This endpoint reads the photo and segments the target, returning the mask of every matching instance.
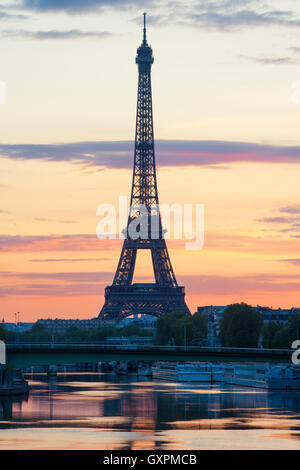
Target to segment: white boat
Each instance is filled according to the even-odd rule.
[[[158,362],[152,366],[152,375],[154,379],[159,379],[183,382],[204,382],[211,383],[223,381],[223,370],[225,368],[221,365],[208,363],[192,362],[186,362],[182,363],[178,362]]]
[[[242,365],[233,365],[224,367],[224,383],[249,387],[261,388],[271,390],[300,390],[300,367],[280,365],[272,366],[268,364],[246,364]]]

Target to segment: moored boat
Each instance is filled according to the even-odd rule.
[[[284,390],[289,391],[296,390],[300,390],[300,367],[293,366],[277,365],[271,366],[268,364],[245,364],[232,365],[224,367],[224,383],[249,387],[260,388],[271,390]]]
[[[159,379],[183,382],[205,382],[209,383],[220,382],[223,380],[223,371],[224,367],[221,365],[208,363],[192,362],[186,362],[182,363],[176,362],[158,362],[152,366],[152,375],[154,379]]]

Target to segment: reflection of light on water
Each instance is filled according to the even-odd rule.
[[[117,385],[104,382],[95,382],[73,381],[71,382],[57,382],[56,385],[59,386],[64,387],[66,386],[76,388],[74,387],[78,387],[101,388],[108,388],[106,389],[118,388],[118,386]]]
[[[253,408],[218,408],[214,409],[212,408],[208,410],[211,411],[225,411],[229,412],[230,411],[240,411],[253,413]],[[257,412],[264,411],[268,410],[269,413],[273,412],[267,408],[262,407],[262,408],[257,407],[255,410]]]
[[[74,375],[79,376],[83,375],[87,376],[89,375],[100,376],[105,376],[110,374],[106,372],[91,372],[87,371],[85,372],[69,371],[65,372],[57,371],[57,376],[62,376],[62,377],[67,375],[76,376]],[[26,372],[25,371],[24,376],[33,376],[31,375],[38,376],[43,376],[47,377],[47,372],[38,372],[34,371],[32,372]]]
[[[110,390],[106,391],[99,389],[101,390],[91,390],[73,391],[72,393],[75,397],[79,395],[82,396],[89,397],[108,398],[120,396],[121,392],[113,390]]]
[[[14,425],[28,427],[36,427],[40,426],[45,427],[49,426],[66,427],[70,427],[71,425],[77,427],[94,427],[98,428],[100,425],[106,427],[115,427],[117,424],[120,425],[127,423],[130,419],[125,417],[120,416],[116,417],[101,417],[91,418],[93,417],[86,418],[70,419],[66,420],[62,419],[42,420],[30,421],[19,423],[21,422],[16,421],[7,421],[10,425]],[[3,420],[2,423],[6,423]]]
[[[44,379],[38,374],[35,381],[30,377],[31,391],[28,400],[15,403],[8,400],[2,410],[0,401],[0,449],[9,449],[70,449],[148,449],[261,448],[295,448],[300,449],[300,401],[297,393],[269,393],[264,390],[244,389],[216,384],[181,383],[149,380],[140,381],[135,377],[133,381],[127,376],[121,378],[113,375],[82,372],[80,373],[69,372],[66,380],[64,373],[53,380]]]
[[[39,387],[43,387],[44,388],[48,387],[48,383],[46,382],[40,382],[36,380],[25,379],[28,381],[30,387],[35,387],[35,388]]]
[[[287,439],[291,439],[300,440],[300,434],[299,432],[296,432],[292,433],[283,433],[273,434],[266,436],[263,437],[267,438],[272,438]]]
[[[125,448],[128,441],[139,438],[138,433],[133,433],[113,431],[106,431],[91,430],[83,428],[74,429],[70,428],[50,429],[45,428],[36,430],[34,429],[5,430],[5,436],[0,429],[0,448],[5,449],[12,448],[17,450],[26,449],[32,449],[36,450],[40,449],[49,450],[59,449],[72,450],[82,450],[86,449],[103,450],[112,450]]]
[[[213,430],[209,433],[205,430],[188,430],[183,435],[182,431],[170,430],[160,432],[150,438],[137,432],[106,431],[104,432],[93,429],[79,428],[75,429],[69,428],[52,429],[38,429],[6,430],[3,437],[3,430],[0,430],[0,448],[13,448],[18,450],[23,449],[70,449],[79,450],[90,449],[105,450],[128,449],[149,449],[172,450],[189,449],[258,449],[276,449],[280,450],[284,449],[291,450],[300,448],[296,433],[284,432],[271,434],[269,430],[242,430],[238,432],[231,430]]]
[[[131,450],[153,450],[157,447],[156,446],[155,440],[149,440],[143,439],[145,440],[136,440],[131,443],[130,451]]]
[[[165,442],[160,449],[167,450],[178,450],[185,449],[202,450],[206,449],[223,450],[245,450],[249,449],[254,450],[300,450],[300,442],[294,439],[289,439],[290,431],[282,432],[280,436],[270,433],[269,429],[263,430],[232,430],[212,430],[208,432],[207,430],[186,430],[183,438],[182,431],[174,430],[165,431],[160,433],[161,440]]]
[[[287,418],[283,419],[282,415],[273,416],[265,415],[260,415],[259,419],[248,417],[236,417],[203,419],[186,421],[181,421],[169,422],[168,424],[170,428],[179,429],[224,429],[237,428],[241,429],[245,428],[262,429],[278,429],[278,425],[280,421],[280,429],[285,430],[290,430],[300,427],[300,420],[291,420]]]
[[[153,381],[148,381],[144,380],[146,381],[140,381],[136,382],[132,381],[129,383],[133,386],[135,386],[140,387],[138,386],[146,387],[146,386],[151,388],[152,389],[156,387],[157,383],[156,383]]]
[[[230,390],[210,389],[203,389],[187,388],[185,389],[178,389],[178,392],[191,394],[192,393],[199,394],[204,395],[202,394],[207,394],[211,395],[216,394],[223,394],[221,395],[228,394],[237,393],[240,395],[244,394],[249,395],[264,395],[267,393],[264,391],[250,390],[244,391],[246,390],[238,390],[234,389]]]

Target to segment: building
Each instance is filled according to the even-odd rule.
[[[195,313],[213,314],[217,313],[220,309],[224,309],[226,307],[222,306],[216,306],[213,305],[209,306],[198,306],[197,308],[197,312]]]
[[[279,308],[278,309],[274,309],[267,307],[263,307],[258,305],[255,307],[262,316],[265,323],[272,322],[280,323],[285,325],[288,324],[289,318],[291,318],[298,314],[300,315],[300,308],[283,309]],[[220,321],[222,317],[223,313],[227,306],[222,307],[220,306],[204,306],[197,308],[197,313],[205,313],[208,317],[208,323],[209,335],[215,336],[219,336],[220,326]]]
[[[223,313],[226,307],[227,306],[216,306],[213,305],[209,306],[201,306],[197,307],[196,313],[199,313],[207,315],[208,327],[207,345],[212,346],[218,346],[219,344],[220,321]]]
[[[29,330],[33,327],[34,323],[24,322],[13,323],[7,322],[2,321],[1,325],[4,330],[19,333],[24,332]]]
[[[52,333],[63,334],[70,328],[87,329],[95,329],[102,328],[109,325],[108,323],[103,321],[98,318],[86,319],[82,320],[78,319],[55,319],[38,319],[37,324],[44,326],[44,328]]]
[[[128,317],[124,319],[116,325],[117,328],[121,328],[134,324],[141,328],[148,330],[155,331],[156,329],[156,323],[158,319],[158,318],[151,315],[144,314],[138,315],[136,314],[131,317]]]
[[[265,323],[274,322],[283,324],[287,324],[290,318],[294,317],[295,315],[300,314],[300,308],[296,308],[292,307],[291,309],[285,309],[277,308],[279,309],[274,309],[267,307],[263,307],[258,305],[256,308],[262,316]]]

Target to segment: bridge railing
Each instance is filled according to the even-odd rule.
[[[34,350],[41,349],[46,350],[50,349],[55,350],[72,350],[76,349],[81,350],[105,350],[110,351],[114,350],[121,351],[119,350],[155,351],[196,352],[203,353],[207,352],[232,353],[240,354],[267,355],[290,354],[295,350],[289,349],[275,349],[253,348],[241,348],[223,347],[217,346],[213,347],[201,346],[184,346],[162,345],[124,344],[109,344],[101,342],[58,342],[52,343],[46,342],[32,343],[23,342],[21,343],[7,343],[7,350],[24,350],[29,351],[30,349]]]

